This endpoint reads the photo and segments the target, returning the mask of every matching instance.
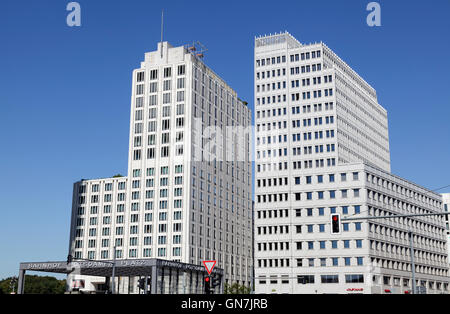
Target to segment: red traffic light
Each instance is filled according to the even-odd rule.
[[[210,278],[209,280],[209,277],[206,277],[205,280],[207,282],[209,282]]]
[[[331,217],[331,234],[340,234],[340,215],[338,214],[332,214]]]

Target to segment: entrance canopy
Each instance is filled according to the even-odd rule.
[[[53,262],[32,262],[20,264],[18,293],[23,293],[25,274],[26,271],[33,271],[66,274],[72,274],[103,277],[107,278],[112,277],[113,269],[113,261],[76,261],[69,263],[61,261]],[[114,274],[119,277],[150,276],[156,279],[156,275],[159,270],[165,270],[173,272],[184,272],[195,273],[199,276],[208,276],[206,268],[202,265],[189,264],[166,260],[156,259],[133,259],[131,260],[116,260]],[[222,279],[224,273],[223,269],[215,268],[211,275],[216,275]]]

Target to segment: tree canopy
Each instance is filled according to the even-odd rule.
[[[235,283],[231,285],[227,284],[225,284],[224,290],[224,294],[250,294],[252,289],[243,285],[239,285],[238,283]]]
[[[25,294],[64,294],[66,287],[66,280],[59,280],[54,277],[46,276],[26,275],[25,282]],[[0,294],[5,293],[9,294],[12,292],[11,285],[11,277],[9,277],[0,281]],[[14,290],[17,294],[17,280],[14,286]]]

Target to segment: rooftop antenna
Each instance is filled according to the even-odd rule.
[[[164,16],[163,12],[164,12],[162,8],[161,21],[161,59],[163,56],[163,28]]]
[[[205,46],[201,43],[198,41],[196,41],[191,44],[185,45],[185,49],[195,57],[199,59],[203,59],[204,58],[204,54],[207,50]]]

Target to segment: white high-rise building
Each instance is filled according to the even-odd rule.
[[[341,235],[332,235],[330,229],[330,214],[337,213],[344,217],[379,216],[416,213],[436,213],[442,211],[442,199],[440,195],[391,174],[387,112],[378,102],[375,90],[323,43],[303,44],[287,33],[255,38],[255,159],[255,273],[257,293],[408,293],[412,288],[411,263],[408,234],[412,231],[415,250],[416,284],[427,288],[428,293],[448,292],[448,266],[444,217],[426,217],[351,221],[343,222]]]
[[[251,115],[246,103],[239,99],[235,91],[207,66],[194,46],[173,47],[167,42],[158,43],[157,51],[146,53],[140,68],[133,71],[131,107],[128,176],[122,177],[80,181],[74,184],[70,251],[75,258],[86,258],[96,260],[112,260],[114,244],[117,259],[150,258],[159,258],[194,264],[207,260],[217,260],[217,267],[225,269],[225,282],[250,286],[253,265],[252,248],[252,174],[250,152],[250,135],[247,130],[251,124]],[[118,287],[128,292],[128,286]]]

